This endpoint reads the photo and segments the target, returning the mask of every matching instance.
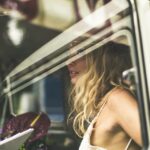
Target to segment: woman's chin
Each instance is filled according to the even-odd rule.
[[[76,84],[77,80],[77,78],[71,78],[71,82],[73,85]]]

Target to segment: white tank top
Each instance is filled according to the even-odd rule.
[[[93,129],[93,125],[95,122],[95,121],[99,115],[102,111],[104,107],[108,100],[108,97],[112,91],[113,91],[117,88],[112,89],[109,93],[108,91],[108,94],[106,94],[105,98],[100,110],[97,115],[90,124],[87,130],[84,135],[80,145],[79,150],[107,150],[107,149],[102,147],[96,146],[90,144],[90,140]],[[128,150],[129,147],[132,141],[132,139],[130,139],[127,144],[124,150]]]
[[[80,145],[79,150],[107,150],[107,149],[102,147],[96,146],[90,144],[90,138],[92,133],[93,127],[93,120],[92,122],[89,126],[85,134],[84,135],[83,140],[82,140]],[[129,147],[132,140],[133,139],[130,139],[126,146],[124,150],[128,150]]]
[[[91,145],[90,142],[90,138],[92,133],[93,127],[93,121],[89,126],[87,130],[84,135],[83,139],[80,145],[79,150],[107,150],[104,148],[100,147]]]

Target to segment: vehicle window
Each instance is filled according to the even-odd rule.
[[[52,122],[64,122],[65,117],[64,102],[64,83],[63,79],[64,74],[61,72],[64,70],[58,70],[53,74],[49,75],[43,79],[19,91],[12,95],[12,102],[13,106],[12,110],[15,115],[32,111],[34,112],[38,112],[42,111],[47,113],[49,116]]]
[[[131,35],[128,30],[124,30],[117,33],[107,37],[103,40],[98,40],[94,45],[90,45],[86,48],[82,49],[82,52],[80,49],[76,49],[76,46],[69,49],[66,53],[67,57],[59,64],[55,66],[56,70],[51,69],[46,71],[39,75],[35,78],[31,78],[29,81],[20,83],[20,86],[18,86],[12,90],[12,101],[11,99],[12,107],[12,112],[15,114],[19,114],[31,111],[39,112],[41,111],[46,112],[51,120],[52,124],[52,128],[57,129],[55,128],[61,127],[66,133],[65,129],[67,126],[67,118],[70,111],[69,99],[72,88],[71,80],[71,76],[75,76],[77,70],[69,70],[68,68],[69,64],[71,64],[90,55],[96,54],[95,57],[98,57],[96,53],[105,45],[107,46],[108,43],[113,42],[117,44],[121,44],[125,45],[129,47],[129,54],[127,58],[127,65],[129,62],[130,66],[122,71],[120,76],[121,76],[120,82],[122,82],[126,87],[132,91],[135,96],[138,102],[138,90],[136,72],[136,63],[133,56],[135,48],[132,44],[132,40]],[[120,53],[122,51],[120,48]],[[56,131],[52,132],[55,133]]]

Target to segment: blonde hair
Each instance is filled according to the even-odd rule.
[[[86,130],[86,123],[90,123],[91,120],[96,114],[99,110],[102,105],[102,100],[106,94],[108,92],[114,87],[119,85],[123,86],[120,79],[122,71],[127,69],[131,67],[131,61],[125,64],[125,60],[129,57],[130,57],[129,51],[129,47],[122,44],[119,44],[112,42],[106,44],[98,50],[97,50],[92,53],[87,55],[86,57],[87,69],[84,74],[81,75],[77,81],[71,93],[70,104],[71,108],[71,112],[68,118],[73,120],[73,127],[75,131],[78,136],[82,137]],[[121,64],[116,64],[118,63],[117,60]],[[119,59],[124,59],[122,60]]]

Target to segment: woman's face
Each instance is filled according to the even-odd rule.
[[[87,66],[86,63],[86,58],[84,57],[81,58],[69,64],[68,67],[69,72],[71,79],[71,83],[74,84],[75,84],[79,76],[80,75],[85,71]]]

